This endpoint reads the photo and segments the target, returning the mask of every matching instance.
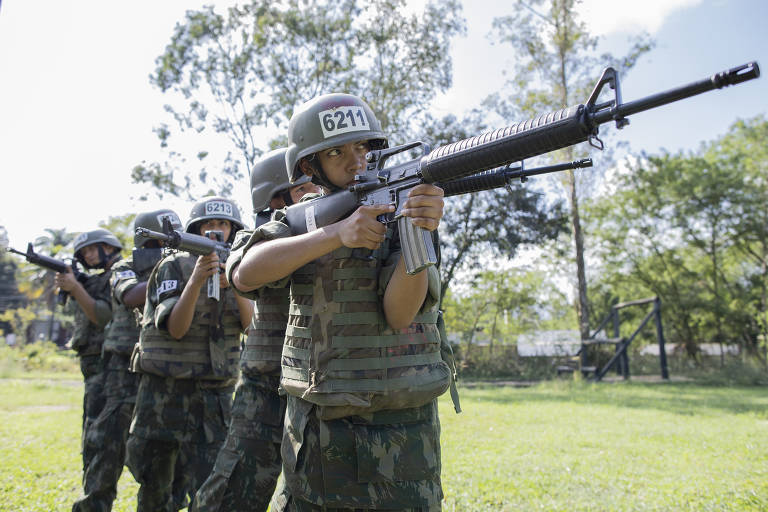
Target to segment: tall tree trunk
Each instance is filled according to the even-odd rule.
[[[589,320],[589,311],[584,254],[584,245],[583,234],[580,221],[579,207],[575,175],[573,171],[567,171],[569,197],[571,208],[572,228],[574,241],[577,272],[577,294],[576,309],[579,326],[580,334],[582,341],[588,339],[590,335]]]

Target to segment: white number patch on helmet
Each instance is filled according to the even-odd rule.
[[[73,246],[76,246],[86,241],[88,237],[88,233],[81,233],[75,238],[73,242]]]
[[[158,223],[162,226],[164,217],[168,217],[172,227],[175,229],[179,229],[182,225],[180,220],[175,213],[170,213],[166,212],[158,215],[157,218]]]
[[[205,215],[220,215],[233,216],[233,208],[231,204],[227,202],[223,201],[209,201],[205,203]]]
[[[364,109],[358,106],[345,106],[323,111],[319,113],[319,117],[323,133],[325,138],[353,131],[365,131],[370,130],[370,125],[368,121]]]

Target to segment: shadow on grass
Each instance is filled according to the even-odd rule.
[[[573,381],[548,381],[521,388],[491,384],[474,383],[471,389],[460,387],[461,393],[471,394],[474,400],[503,404],[539,402],[580,404],[593,406],[600,405],[641,409],[652,409],[682,415],[701,415],[726,413],[737,414],[753,414],[768,419],[768,394],[765,387],[747,386],[726,387],[689,382],[642,383],[629,381],[593,383]]]

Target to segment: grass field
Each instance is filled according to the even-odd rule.
[[[688,383],[604,383],[597,385],[567,381],[545,383],[525,388],[495,386],[460,388],[463,412],[455,415],[448,396],[441,397],[444,511],[579,510],[583,511],[644,510],[768,510],[768,394],[765,387],[711,387]],[[69,374],[71,378],[0,378],[0,436],[3,446],[0,462],[0,511],[67,511],[81,491],[79,444],[82,390],[77,374]],[[114,511],[135,511],[137,486],[126,469],[121,480]]]

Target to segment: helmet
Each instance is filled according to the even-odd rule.
[[[289,145],[285,157],[289,180],[293,183],[303,175],[298,165],[301,158],[311,155],[321,150],[355,141],[368,140],[377,148],[387,147],[387,137],[382,131],[381,126],[370,107],[360,98],[349,94],[335,93],[320,96],[308,101],[296,108],[289,122],[288,133]]]
[[[236,203],[229,199],[218,196],[210,196],[202,199],[193,205],[189,218],[185,226],[185,231],[189,233],[198,234],[199,224],[203,221],[210,219],[226,219],[232,223],[232,230],[230,236],[230,240],[234,238],[235,232],[245,228],[244,224],[242,223],[239,209]]]
[[[100,243],[104,243],[117,249],[118,253],[124,248],[115,235],[103,228],[98,229],[82,233],[75,238],[73,242],[75,258],[86,268],[102,268],[106,265],[107,257],[99,247],[100,257],[100,263],[94,266],[88,265],[80,252],[84,247]]]
[[[254,163],[251,173],[251,194],[254,213],[258,213],[268,208],[271,200],[277,194],[287,190],[293,186],[301,185],[310,181],[310,177],[303,174],[293,183],[288,182],[285,156],[286,148],[280,148],[267,153]]]
[[[169,209],[161,209],[148,212],[139,213],[134,220],[134,233],[136,228],[140,227],[159,232],[162,231],[162,218],[168,216],[174,229],[182,229],[182,224],[177,214],[173,211]],[[148,238],[134,234],[134,246],[141,249],[150,239]]]

